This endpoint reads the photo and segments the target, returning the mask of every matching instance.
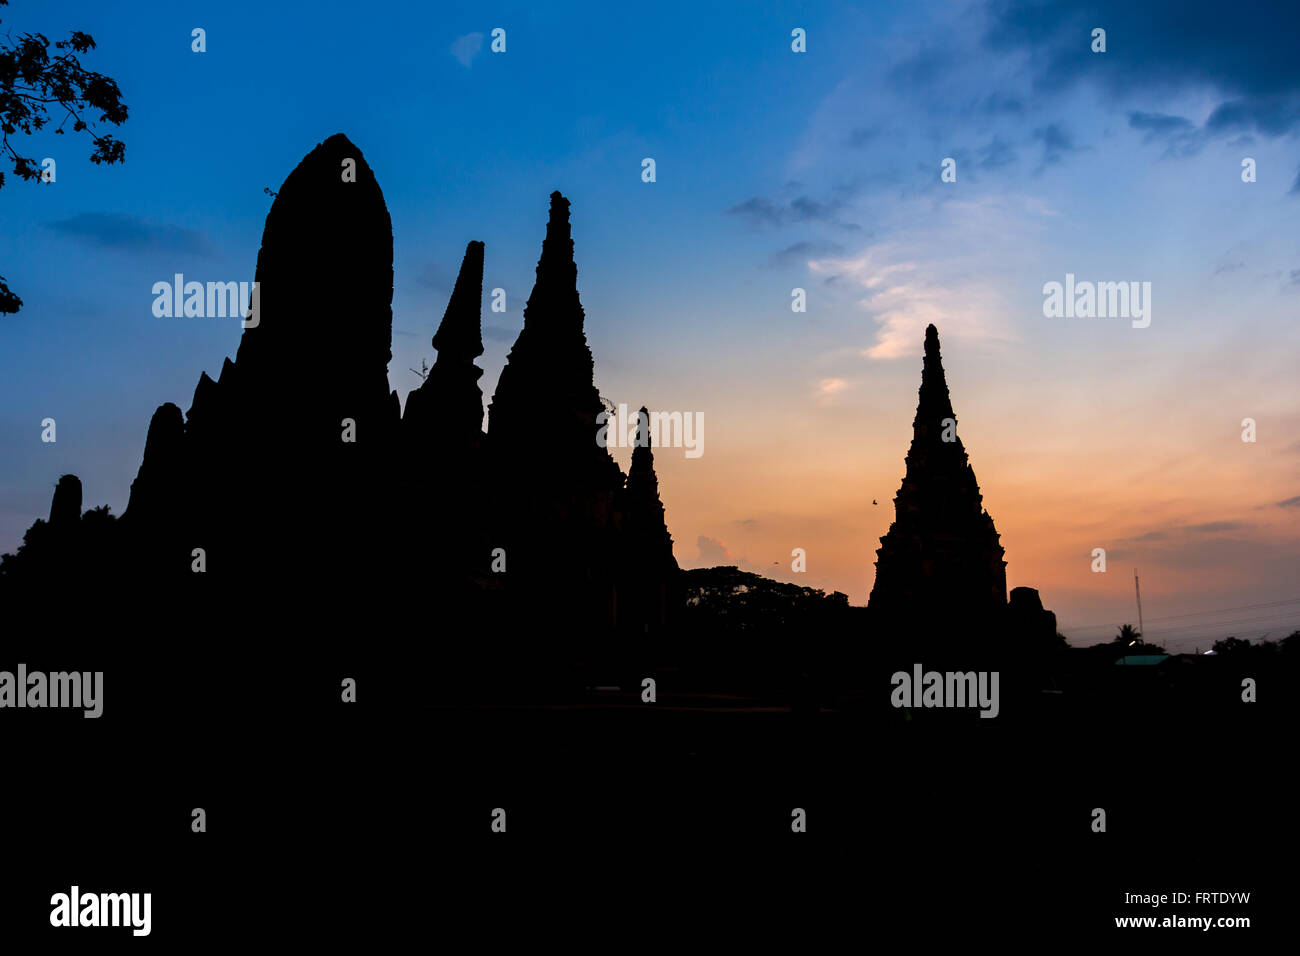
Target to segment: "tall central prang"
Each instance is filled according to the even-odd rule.
[[[869,607],[886,620],[932,621],[942,617],[981,621],[1000,613],[1007,603],[1004,553],[992,517],[983,509],[981,491],[960,438],[941,361],[938,333],[934,324],[926,328],[923,370],[913,436],[902,484],[894,499],[895,517],[877,550],[876,575]]]

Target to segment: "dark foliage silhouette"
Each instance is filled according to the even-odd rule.
[[[84,69],[78,57],[96,48],[94,38],[84,32],[72,31],[67,39],[54,42],[56,53],[50,56],[50,41],[43,34],[21,33],[16,39],[0,38],[0,152],[11,162],[14,175],[26,181],[37,181],[42,174],[36,158],[20,154],[10,137],[37,133],[50,122],[48,104],[63,108],[64,114],[54,132],[62,135],[69,119],[73,133],[88,131],[94,146],[89,160],[97,165],[123,162],[126,146],[109,132],[99,132],[94,123],[120,126],[129,116],[115,80],[105,75]],[[0,313],[15,313],[21,309],[22,301],[0,276]],[[0,171],[0,188],[6,181]],[[0,6],[8,6],[8,0],[0,0]]]

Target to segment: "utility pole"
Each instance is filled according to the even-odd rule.
[[[1145,634],[1142,619],[1142,614],[1140,594],[1140,585],[1138,575],[1134,568],[1135,588],[1138,614],[1139,618],[1139,632],[1145,644]]]

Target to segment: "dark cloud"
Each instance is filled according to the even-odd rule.
[[[436,262],[427,262],[415,278],[416,284],[422,287],[449,294],[454,287],[455,275]]]
[[[1231,531],[1242,530],[1250,527],[1249,525],[1241,522],[1233,521],[1217,521],[1187,526],[1187,531],[1198,533],[1217,533]]]
[[[1285,499],[1277,503],[1277,507],[1288,508],[1300,508],[1300,496],[1296,496],[1291,498]]]
[[[988,115],[1011,114],[1018,115],[1024,113],[1024,105],[1021,99],[994,92],[985,97],[978,105],[978,110]]]
[[[826,240],[805,240],[793,244],[783,249],[773,253],[768,262],[770,267],[782,267],[809,258],[840,255],[845,251],[844,246],[837,242]]]
[[[1204,144],[1204,136],[1192,121],[1184,117],[1168,114],[1137,111],[1129,112],[1129,126],[1145,133],[1144,143],[1162,142],[1166,144],[1166,155],[1179,157],[1193,155],[1199,152]]]
[[[888,83],[896,89],[912,92],[928,88],[941,80],[953,63],[959,59],[960,54],[954,49],[945,44],[927,46],[915,53],[901,60],[890,69],[886,77]]]
[[[1018,158],[1018,154],[1005,142],[1000,137],[995,136],[992,141],[980,149],[980,158],[976,165],[978,169],[989,170],[996,169],[1014,162]]]
[[[1218,267],[1215,271],[1214,275],[1234,272],[1244,268],[1244,261],[1238,261],[1230,263],[1226,263]]]
[[[880,128],[876,127],[874,128],[860,128],[852,130],[849,135],[847,143],[851,148],[860,148],[867,145],[875,139],[881,132]]]
[[[1276,96],[1260,100],[1235,100],[1221,103],[1212,113],[1206,123],[1206,129],[1210,134],[1223,135],[1256,131],[1271,137],[1281,136],[1295,129],[1300,121],[1300,99]]]
[[[1080,3],[1069,0],[993,0],[988,4],[989,26],[983,42],[996,53],[1028,52],[1034,92],[1058,92],[1079,83],[1095,83],[1117,95],[1145,92],[1211,91],[1221,99],[1204,129],[1211,134],[1258,132],[1274,137],[1300,128],[1300,57],[1295,56],[1295,36],[1300,25],[1300,4],[1272,4],[1266,9],[1235,9],[1214,0],[1096,0]],[[1096,26],[1106,29],[1107,53],[1092,53],[1090,32]]]
[[[1187,547],[1187,538],[1191,535],[1214,534],[1250,529],[1250,524],[1237,521],[1215,521],[1198,524],[1175,527],[1168,530],[1153,530],[1125,540],[1132,543],[1163,541],[1178,539],[1182,542],[1171,546],[1180,547]],[[1112,550],[1109,556],[1112,560],[1126,553]]]
[[[851,190],[840,190],[844,194],[823,202],[806,195],[799,196],[787,202],[777,202],[761,197],[753,197],[726,210],[727,214],[744,218],[754,227],[777,227],[789,224],[828,224],[850,231],[856,231],[861,228],[858,224],[846,221],[839,215],[848,205],[847,196],[851,194]]]
[[[500,341],[504,342],[511,341],[518,335],[518,330],[514,329],[489,325],[484,327],[482,333],[484,339],[491,341]]]
[[[1044,127],[1035,129],[1033,133],[1033,139],[1041,142],[1043,146],[1042,167],[1058,163],[1063,155],[1079,151],[1080,147],[1075,146],[1070,135],[1059,125],[1054,123]]]
[[[770,200],[757,197],[753,197],[726,210],[727,214],[740,216],[748,220],[754,226],[768,225],[780,225],[783,217],[780,208]]]
[[[856,229],[861,228],[855,224],[843,222],[839,217],[839,212],[845,204],[843,200],[833,200],[828,203],[823,203],[806,196],[800,196],[790,202],[791,220],[798,223],[819,222],[833,224],[845,228]]]
[[[83,213],[68,219],[50,223],[48,227],[57,233],[91,245],[137,253],[163,251],[205,256],[215,255],[215,249],[205,235],[198,231],[177,226],[152,224],[132,215],[117,213]]]

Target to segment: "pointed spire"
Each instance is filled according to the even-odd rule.
[[[473,362],[482,353],[481,314],[484,244],[480,241],[469,241],[460,270],[441,323],[431,342],[439,353],[424,382],[409,394],[403,424],[409,440],[422,453],[428,453],[431,441],[473,444],[480,438],[483,417],[482,396],[478,381],[484,371]]]
[[[672,538],[666,526],[665,510],[661,501],[653,454],[648,409],[643,406],[639,413],[636,439],[625,487],[628,519],[626,529],[632,552],[632,562],[650,567],[676,566],[672,553]]]
[[[550,328],[566,331],[582,331],[585,316],[577,290],[577,272],[569,216],[570,203],[558,190],[551,194],[549,216],[541,254],[536,269],[536,281],[524,310],[525,329],[539,318]]]
[[[914,432],[917,437],[941,434],[943,418],[955,418],[941,358],[937,328],[931,323],[926,328],[922,377],[916,418],[914,422]]]
[[[584,314],[577,288],[577,272],[569,221],[569,201],[557,191],[551,194],[550,211],[535,282],[523,314],[523,328],[506,358],[489,411],[489,429],[503,449],[519,442],[530,446],[544,441],[550,449],[567,447],[592,470],[588,476],[601,485],[623,482],[621,474],[608,451],[595,443],[596,419],[603,407],[594,382],[594,361],[583,330]],[[554,409],[560,428],[542,438],[535,427],[535,408]]]
[[[910,614],[917,619],[949,609],[961,614],[976,614],[1006,605],[1004,552],[991,517],[984,509],[977,480],[959,435],[941,359],[937,329],[931,324],[926,330],[922,376],[912,442],[905,458],[905,473],[895,500],[895,520],[881,539],[870,606],[886,614]]]
[[[433,347],[438,350],[437,362],[470,363],[484,352],[481,331],[481,311],[484,256],[484,244],[480,241],[470,241],[467,246],[456,282],[441,323],[432,340]]]
[[[649,414],[647,408],[643,406],[639,412],[636,438],[628,474],[628,488],[647,482],[653,489],[654,495],[658,494],[657,478],[654,471],[654,463],[649,426]]]

